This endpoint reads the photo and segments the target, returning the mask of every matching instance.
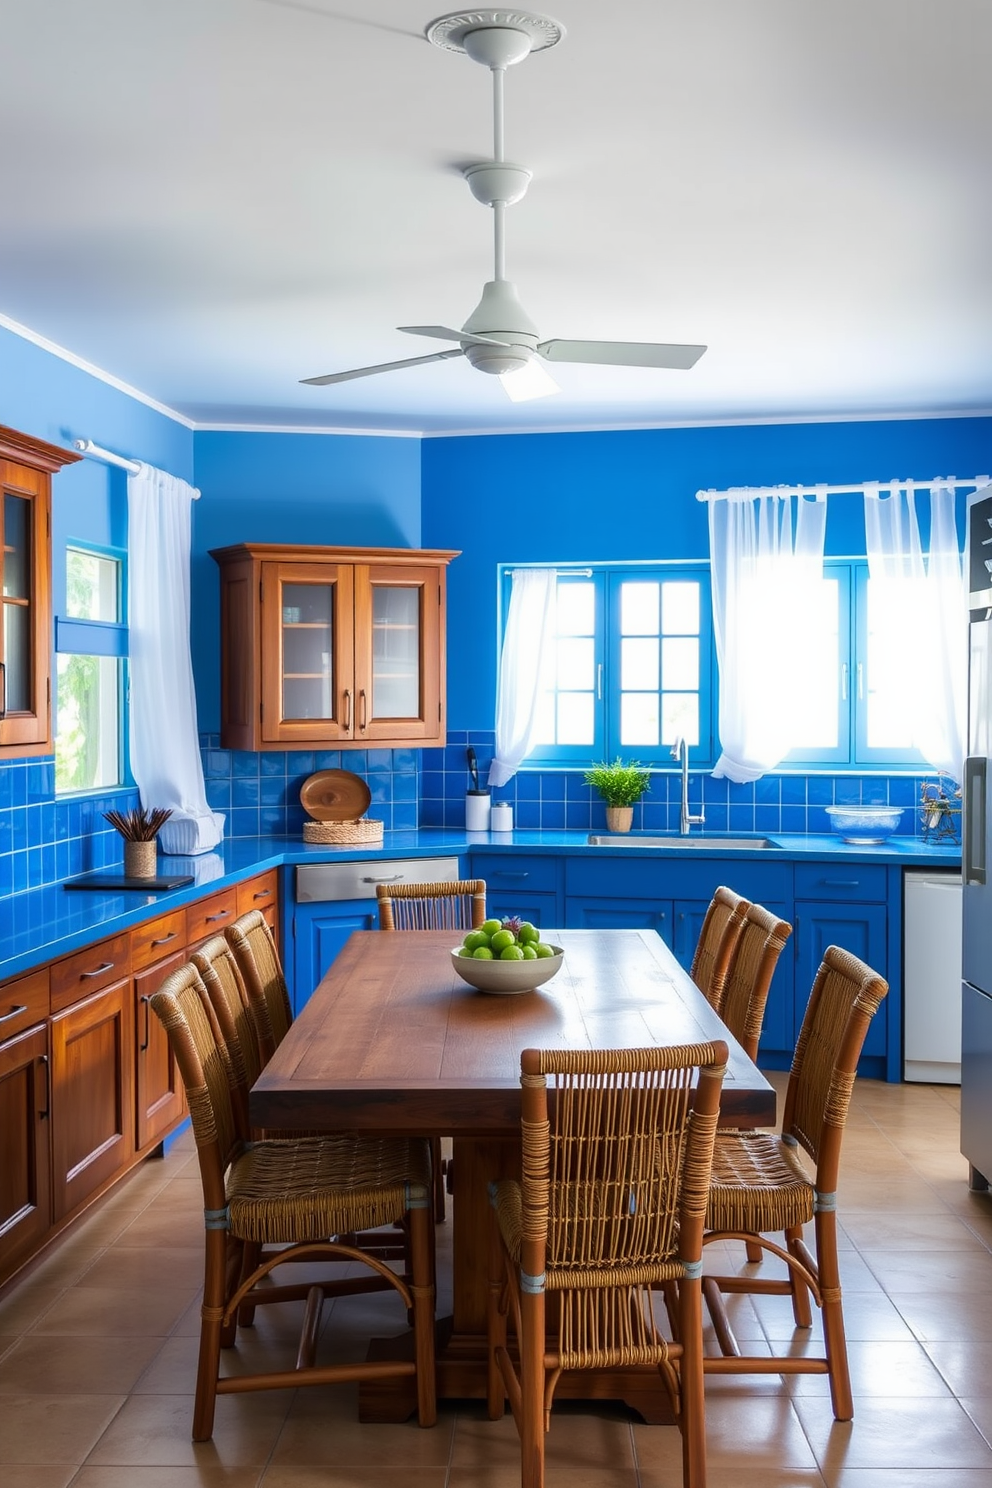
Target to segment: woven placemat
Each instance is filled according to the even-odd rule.
[[[364,818],[354,821],[306,821],[303,826],[303,840],[308,843],[351,845],[381,843],[383,839],[384,824],[382,820]]]

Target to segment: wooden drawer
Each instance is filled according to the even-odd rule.
[[[130,972],[129,945],[129,934],[126,932],[54,962],[51,968],[51,1011],[55,1013],[117,981]]]
[[[132,969],[136,972],[185,947],[186,925],[186,910],[181,908],[168,914],[157,917],[133,929],[130,934],[131,958]]]
[[[5,984],[0,990],[0,1043],[47,1019],[49,1012],[49,971],[47,967]]]
[[[885,901],[887,895],[887,871],[884,866],[859,863],[845,863],[841,858],[837,862],[799,863],[795,864],[795,896],[797,900],[830,900],[856,902]]]
[[[225,928],[232,923],[237,916],[237,887],[233,885],[186,907],[186,931],[187,947],[192,950],[197,944],[214,935],[222,934]]]
[[[268,910],[277,904],[278,882],[278,871],[274,869],[237,884],[237,914],[241,915],[252,909]]]

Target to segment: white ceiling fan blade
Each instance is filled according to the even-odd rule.
[[[495,337],[487,336],[480,336],[470,332],[454,330],[443,326],[403,326],[396,329],[405,333],[445,340],[452,340],[474,344],[488,345],[492,344],[501,345],[508,344]]]
[[[537,350],[542,356],[551,361],[592,364],[689,370],[708,348],[704,345],[565,340],[553,339],[539,344]]]
[[[537,357],[532,357],[522,369],[499,375],[499,381],[510,400],[516,402],[530,401],[561,392],[561,390]]]
[[[391,362],[301,380],[305,385],[323,386],[399,369],[441,361],[463,355],[460,347],[424,356]]]

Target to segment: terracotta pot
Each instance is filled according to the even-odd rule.
[[[625,833],[631,830],[633,815],[633,806],[620,807],[606,806],[606,820],[608,831],[615,833]]]
[[[157,850],[155,840],[141,841],[124,840],[124,872],[127,877],[136,878],[154,878],[157,871]]]

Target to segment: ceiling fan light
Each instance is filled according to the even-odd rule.
[[[560,389],[538,359],[532,357],[523,366],[512,372],[507,372],[500,375],[500,382],[508,397],[515,402],[530,401],[560,392]]]

